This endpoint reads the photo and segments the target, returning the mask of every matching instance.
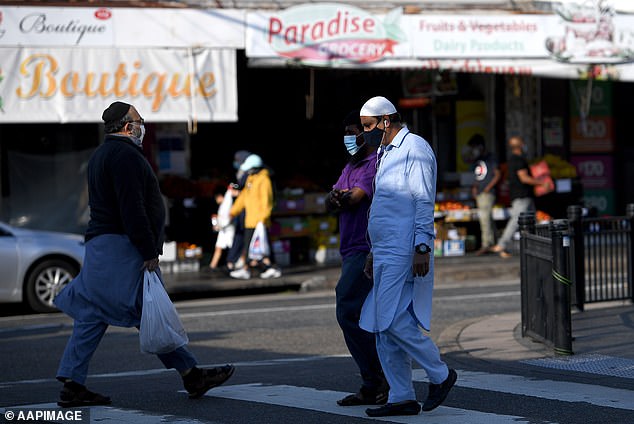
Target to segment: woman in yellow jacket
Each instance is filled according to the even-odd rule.
[[[250,154],[240,166],[240,170],[248,174],[244,187],[232,206],[230,213],[232,219],[245,210],[245,226],[243,260],[245,264],[243,268],[234,270],[230,274],[231,278],[244,279],[251,279],[248,256],[249,248],[258,223],[262,223],[266,232],[266,241],[269,245],[267,251],[271,252],[268,230],[271,222],[271,214],[273,207],[273,188],[269,172],[264,166],[261,157],[255,154]],[[260,275],[260,279],[277,278],[281,276],[281,271],[275,267],[270,253],[259,259],[265,269]]]

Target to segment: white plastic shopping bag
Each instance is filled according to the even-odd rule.
[[[270,256],[270,248],[267,236],[266,228],[262,222],[258,222],[255,228],[253,235],[249,244],[248,255],[249,259],[257,260],[261,260],[265,257]]]
[[[168,353],[188,343],[188,337],[175,308],[163,286],[162,282],[156,272],[145,270],[144,275],[142,312],[139,331],[140,345],[141,352],[152,354]]]

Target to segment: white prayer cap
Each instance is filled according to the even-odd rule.
[[[261,157],[255,154],[250,154],[244,161],[240,166],[239,169],[243,171],[247,171],[253,168],[259,168],[263,166],[263,163]]]
[[[360,116],[376,116],[389,115],[397,113],[395,106],[387,99],[381,96],[377,96],[368,100],[363,106],[360,111]]]

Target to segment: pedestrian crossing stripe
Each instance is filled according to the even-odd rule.
[[[335,402],[350,393],[304,387],[258,383],[245,384],[220,386],[209,391],[206,396],[212,398],[220,398],[308,410],[329,414],[400,423],[414,423],[419,422],[439,424],[461,422],[489,424],[524,423],[528,422],[526,418],[512,415],[505,415],[446,406],[441,406],[430,412],[424,412],[416,416],[391,417],[385,418],[368,417],[365,413],[367,406],[351,407],[340,407]],[[511,394],[565,402],[585,402],[595,406],[634,411],[634,392],[630,390],[613,388],[597,385],[562,381],[538,379],[516,375],[487,373],[483,372],[458,370],[457,387]],[[122,409],[110,406],[89,407],[91,421],[103,424],[130,422],[137,424],[155,424],[169,422],[178,422],[182,424],[200,424],[207,421],[199,421],[193,418],[159,414],[148,411]],[[54,409],[59,407],[54,403],[0,407],[0,414],[13,409]],[[424,370],[416,368],[413,372],[413,381],[425,383],[428,381]]]
[[[536,379],[515,375],[485,373],[485,372],[459,371],[456,386],[481,390],[485,390],[516,395],[529,396],[552,400],[568,402],[586,402],[593,405],[605,407],[629,410],[634,410],[634,391],[601,386],[563,381]],[[414,369],[413,374],[413,381],[427,382],[426,373],[421,369]]]
[[[421,413],[417,416],[369,417],[364,413],[367,406],[341,407],[336,404],[336,400],[350,393],[284,385],[267,385],[260,383],[247,384],[217,387],[206,394],[207,397],[253,402],[276,406],[289,407],[336,415],[399,423],[449,424],[459,422],[473,424],[526,424],[530,422],[517,416],[495,414],[463,409],[440,406],[433,411]],[[74,409],[90,409],[90,421],[102,424],[118,424],[124,422],[132,422],[136,424],[163,424],[167,422],[177,422],[181,424],[202,424],[206,422],[187,417],[170,415],[161,415],[139,410],[124,409],[108,406],[95,406]],[[45,404],[25,405],[13,407],[0,408],[0,414],[4,415],[5,411],[21,409],[38,410],[59,408],[54,402]]]
[[[266,385],[258,383],[240,385],[222,386],[209,391],[205,396],[296,408],[325,413],[371,420],[404,423],[444,424],[453,423],[488,424],[515,424],[528,423],[530,422],[518,416],[505,415],[441,406],[430,412],[423,412],[416,416],[367,417],[365,411],[369,406],[359,406],[341,407],[336,404],[336,400],[340,399],[350,393],[325,390],[318,390],[313,388],[282,385]]]
[[[209,391],[205,397],[227,399],[308,410],[323,413],[381,421],[404,423],[414,423],[421,422],[435,424],[466,422],[473,424],[495,424],[528,423],[527,419],[519,416],[498,414],[445,406],[441,406],[430,412],[424,412],[416,416],[376,417],[369,417],[364,413],[367,406],[341,407],[336,404],[337,400],[344,397],[349,393],[336,391],[286,385],[270,385],[262,383],[219,386]],[[630,410],[634,410],[634,398],[633,391],[579,383],[527,378],[522,376],[458,370],[457,386],[461,387],[568,402],[586,402],[596,406]],[[103,424],[130,422],[137,424],[157,424],[167,422],[178,422],[182,424],[200,424],[205,422],[193,418],[159,414],[148,411],[122,409],[110,406],[89,407],[91,421]],[[0,413],[14,409],[54,409],[59,407],[54,403],[48,403],[0,408]],[[419,382],[427,382],[425,371],[416,368],[413,372],[413,380]]]

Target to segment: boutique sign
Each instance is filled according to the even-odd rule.
[[[0,6],[0,47],[118,47],[213,48],[244,48],[244,30],[245,12],[240,10],[147,8],[30,7]]]
[[[247,15],[247,56],[252,57],[280,57],[318,64],[328,64],[334,62],[346,62],[363,63],[374,62],[387,57],[394,57],[398,51],[398,46],[407,38],[401,28],[401,9],[396,9],[381,18],[355,7],[339,4],[323,3],[302,5],[289,8],[278,13],[253,12]]]
[[[0,23],[0,46],[32,45],[63,46],[105,46],[112,45],[113,37],[112,10],[107,8],[60,8],[44,7],[40,8],[24,7],[8,7],[0,9],[0,13],[4,18]]]
[[[237,97],[236,60],[234,50],[203,50],[192,57],[185,51],[162,49],[92,49],[52,48],[48,49],[4,48],[0,64],[4,78],[0,82],[0,122],[95,122],[100,120],[101,113],[107,104],[117,100],[133,103],[146,120],[175,122],[195,119],[199,121],[237,121]]]

